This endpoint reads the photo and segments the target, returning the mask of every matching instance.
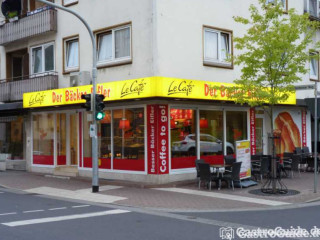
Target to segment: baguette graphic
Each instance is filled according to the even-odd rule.
[[[296,146],[297,147],[301,147],[301,138],[299,129],[288,112],[283,112],[279,113],[274,122],[275,128],[276,129],[281,131],[281,152],[294,152]]]

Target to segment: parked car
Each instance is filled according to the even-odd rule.
[[[200,134],[200,151],[206,153],[222,153],[223,151],[222,145],[222,140],[219,139],[209,134]],[[174,152],[186,152],[193,155],[195,154],[196,144],[196,138],[195,134],[190,134],[186,136],[185,136],[184,140],[180,141],[173,142],[172,145],[172,149],[170,149]],[[233,154],[234,152],[234,146],[230,142],[226,142],[226,146],[227,154]]]

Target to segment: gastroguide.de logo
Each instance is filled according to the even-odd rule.
[[[320,228],[315,226],[308,230],[299,226],[295,227],[291,226],[291,227],[286,229],[281,227],[277,227],[273,229],[255,228],[257,229],[246,229],[241,227],[234,229],[231,227],[221,227],[219,230],[219,234],[221,239],[229,240],[233,240],[236,236],[241,239],[263,239],[286,238],[309,238],[320,239]]]
[[[219,231],[221,239],[230,240],[234,239],[234,229],[233,229],[230,227],[221,227]]]

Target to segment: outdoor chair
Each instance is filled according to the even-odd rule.
[[[197,174],[197,178],[201,177],[200,176],[198,163],[204,163],[206,162],[202,159],[196,159],[195,162],[196,170]]]
[[[225,167],[225,171],[227,172],[231,172],[231,167],[229,166],[232,166],[233,163],[237,161],[236,160],[234,156],[232,155],[228,155],[224,156],[224,163],[225,165],[229,165],[228,167]]]
[[[266,175],[269,174],[270,164],[270,159],[267,157],[262,157],[262,159],[259,167],[257,168],[253,168],[252,170],[252,174],[253,176],[260,175],[260,180],[262,183],[263,177],[264,176]]]
[[[299,177],[301,177],[300,168],[299,169],[300,161],[301,157],[298,155],[293,155],[292,160],[292,164],[291,169],[292,177],[293,179],[293,171],[295,171],[299,172]]]
[[[294,153],[297,154],[302,155],[302,151],[301,147],[295,147]]]
[[[309,147],[303,147],[302,151],[305,158],[306,157],[312,157],[312,153],[309,151]]]
[[[229,187],[231,181],[233,191],[234,189],[234,183],[235,181],[239,182],[241,189],[242,187],[240,177],[240,171],[242,162],[234,162],[232,165],[232,169],[231,173],[227,174],[223,174],[225,175],[221,178],[221,181],[226,181],[228,185]]]
[[[201,182],[203,182],[208,185],[209,185],[209,189],[211,190],[211,183],[214,179],[214,177],[211,173],[210,169],[210,165],[207,163],[200,163],[202,162],[198,163],[199,169],[199,188],[200,190]]]

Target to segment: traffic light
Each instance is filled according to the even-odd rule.
[[[95,95],[96,97],[96,120],[102,120],[105,116],[105,114],[103,110],[105,105],[104,105],[103,101],[105,97],[105,96],[101,94],[97,94]]]
[[[87,109],[85,110],[87,111],[91,111],[91,94],[83,94],[82,96],[81,94],[81,99],[87,100],[85,101],[87,102],[82,105],[82,106]]]

